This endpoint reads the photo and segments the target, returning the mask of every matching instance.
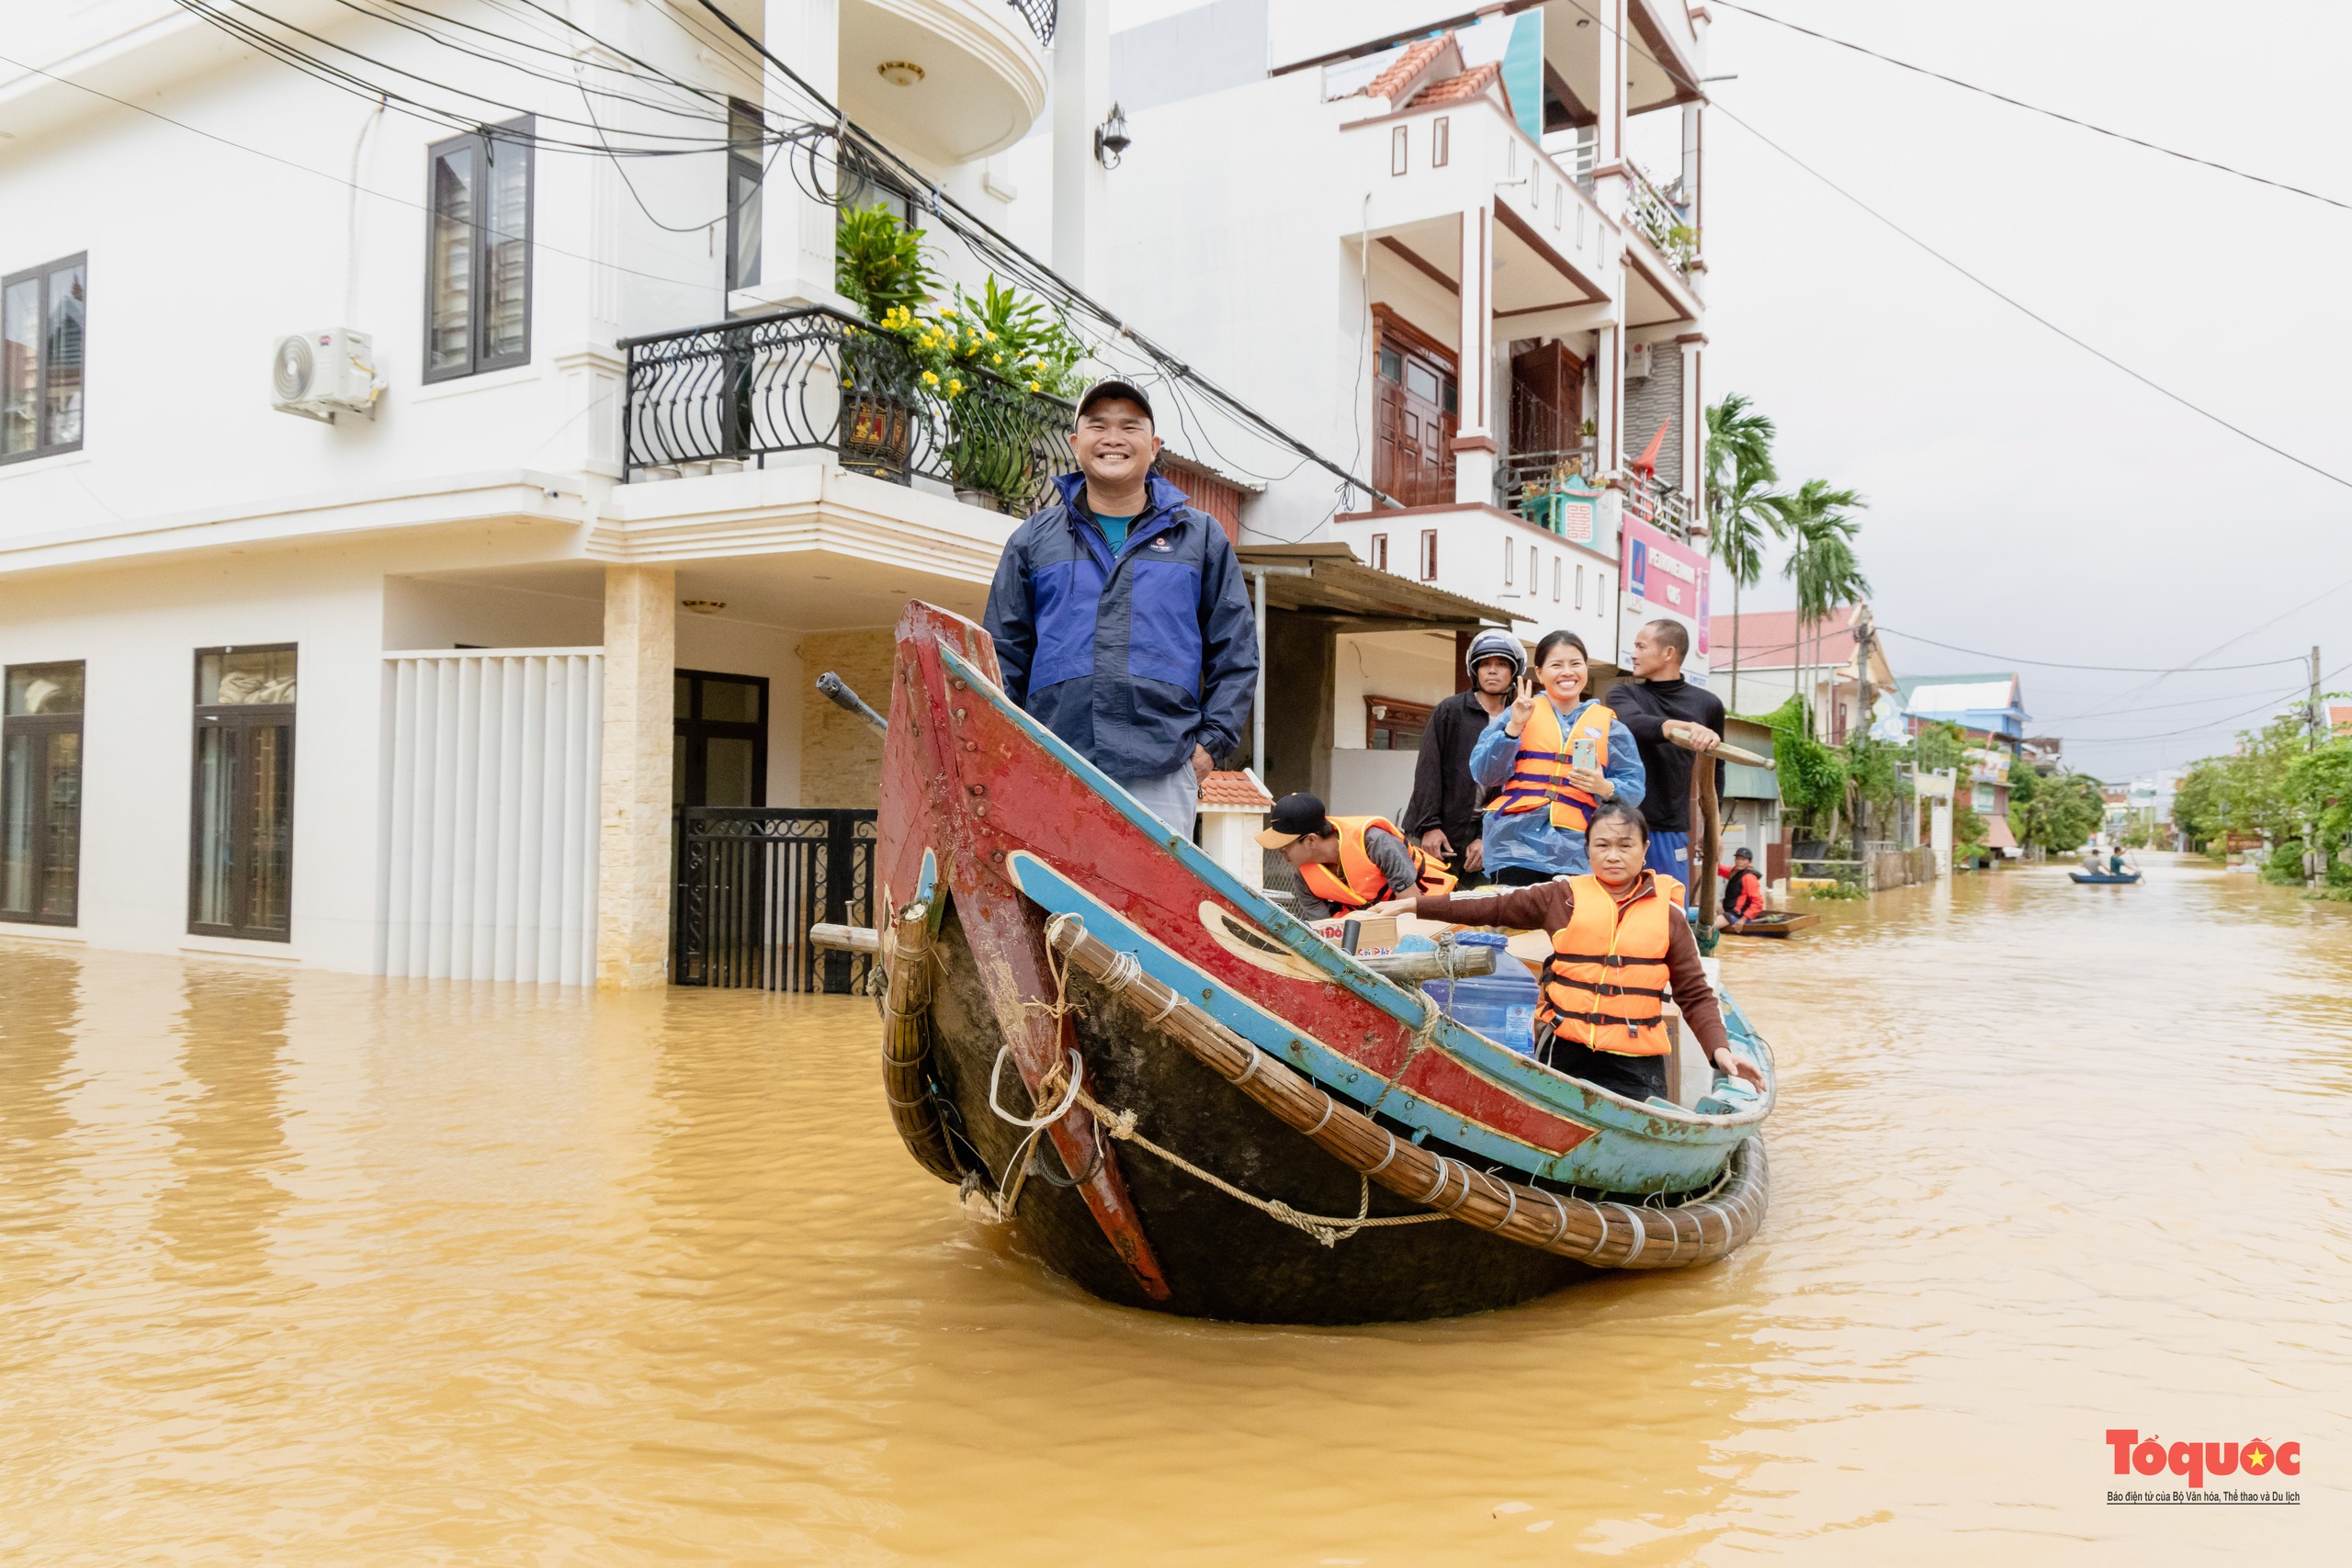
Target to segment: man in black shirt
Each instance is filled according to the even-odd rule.
[[[1473,681],[1472,688],[1445,699],[1434,707],[1420,740],[1414,789],[1399,823],[1427,853],[1458,865],[1464,886],[1483,883],[1481,790],[1469,773],[1469,759],[1479,737],[1495,717],[1510,708],[1514,685],[1524,667],[1525,654],[1516,637],[1505,629],[1490,628],[1476,635],[1465,654],[1465,664]]]
[[[1635,739],[1648,782],[1640,807],[1650,830],[1646,865],[1684,883],[1690,901],[1696,902],[1697,878],[1714,874],[1713,866],[1697,866],[1690,861],[1689,808],[1691,770],[1696,755],[1719,744],[1726,713],[1719,697],[1682,679],[1681,667],[1689,648],[1689,633],[1679,621],[1658,618],[1640,627],[1627,662],[1634,678],[1613,686],[1606,701]],[[1722,789],[1721,762],[1717,762],[1716,789]]]

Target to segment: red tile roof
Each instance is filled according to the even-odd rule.
[[[1736,625],[1739,648],[1738,663],[1744,671],[1795,666],[1802,659],[1809,662],[1833,664],[1852,662],[1854,641],[1850,623],[1855,608],[1840,605],[1818,625],[1809,623],[1804,628],[1801,650],[1797,612],[1752,612],[1737,616],[1717,615],[1710,621],[1710,648],[1723,650],[1715,657],[1727,665]],[[1822,636],[1817,654],[1811,639],[1817,631]]]
[[[2330,703],[2326,705],[2326,716],[2332,733],[2352,730],[2352,704]]]
[[[1449,32],[1426,39],[1407,47],[1397,59],[1362,90],[1365,96],[1392,100],[1438,57],[1439,53],[1453,43],[1453,35]]]
[[[1482,95],[1488,86],[1499,83],[1500,67],[1498,62],[1488,62],[1422,89],[1404,107],[1416,107],[1465,100]]]
[[[1200,786],[1200,803],[1204,806],[1265,810],[1272,808],[1273,799],[1248,771],[1215,771],[1208,774]]]

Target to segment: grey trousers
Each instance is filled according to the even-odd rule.
[[[1189,761],[1170,773],[1160,776],[1115,781],[1152,814],[1171,828],[1187,841],[1193,840],[1198,807],[1199,782]]]

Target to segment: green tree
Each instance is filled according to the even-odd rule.
[[[2029,767],[2013,768],[2007,820],[2019,845],[2038,845],[2048,852],[2063,853],[2077,849],[2097,831],[2105,818],[2105,804],[2097,781],[2078,773],[2061,772],[2043,779]]]
[[[1775,769],[1782,802],[1800,825],[1812,826],[1826,839],[1834,830],[1836,811],[1848,784],[1846,761],[1839,752],[1815,739],[1810,713],[1803,698],[1793,694],[1778,708],[1758,721],[1773,729]]]
[[[2218,759],[2205,759],[2191,765],[2175,792],[2173,807],[2173,824],[2190,843],[2201,851],[2222,837],[2227,830],[2224,794],[2224,764]]]
[[[2285,783],[2290,802],[2300,811],[2321,853],[2321,880],[2328,888],[2352,893],[2352,868],[2343,864],[2342,852],[2352,833],[2352,738],[2337,737],[2290,761]]]
[[[1810,692],[1810,676],[1829,610],[1841,604],[1858,603],[1871,591],[1853,547],[1860,521],[1852,514],[1867,504],[1855,491],[1831,487],[1826,479],[1808,479],[1780,503],[1784,531],[1793,545],[1782,570],[1795,586],[1800,635],[1810,632],[1815,657],[1800,660],[1800,694]]]
[[[1733,635],[1728,709],[1737,712],[1740,647],[1739,608],[1742,590],[1760,581],[1768,539],[1783,536],[1785,529],[1771,447],[1777,431],[1772,419],[1752,409],[1745,394],[1729,394],[1706,411],[1707,432],[1703,465],[1703,491],[1711,549],[1725,569],[1733,588]]]

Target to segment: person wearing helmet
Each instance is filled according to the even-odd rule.
[[[1524,651],[1517,637],[1508,630],[1489,627],[1472,637],[1464,660],[1472,685],[1436,705],[1421,735],[1412,792],[1400,824],[1425,854],[1453,865],[1466,887],[1483,883],[1481,789],[1469,772],[1469,758],[1485,728],[1510,705],[1515,683],[1525,667]]]

